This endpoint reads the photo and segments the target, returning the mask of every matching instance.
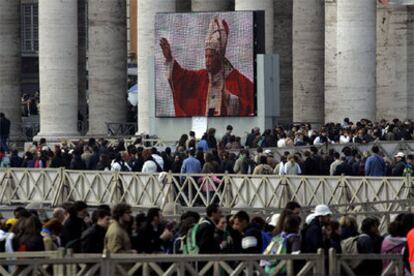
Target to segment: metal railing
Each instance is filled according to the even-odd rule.
[[[10,266],[19,269],[19,275],[65,275],[69,276],[76,275],[160,275],[212,275],[216,276],[227,275],[275,275],[284,270],[288,276],[299,275],[347,275],[351,276],[356,274],[348,262],[355,260],[369,260],[384,261],[388,263],[381,275],[404,275],[403,255],[391,254],[360,254],[356,255],[336,254],[332,248],[329,253],[329,258],[326,258],[321,248],[316,254],[275,255],[268,256],[260,255],[200,255],[196,256],[174,255],[106,254],[101,255],[95,254],[63,254],[62,250],[54,252],[30,252],[7,254],[9,253],[0,253],[0,275],[11,275]],[[270,274],[265,273],[262,261],[271,261],[277,264],[274,271]],[[294,262],[301,262],[301,267],[294,269]]]
[[[147,174],[128,172],[87,171],[56,169],[33,169],[9,168],[0,172],[0,204],[7,205],[13,205],[34,202],[41,202],[54,206],[70,200],[81,200],[92,206],[108,203],[124,202],[136,207],[164,206],[168,203],[174,203],[188,208],[197,207],[205,207],[212,203],[218,203],[226,208],[246,207],[255,208],[282,208],[289,201],[296,201],[303,206],[313,206],[321,204],[353,206],[358,204],[375,203],[375,211],[403,211],[411,207],[412,197],[414,186],[414,177],[357,177],[335,176],[288,176],[266,175],[236,175],[226,174],[210,175],[196,174],[192,175],[167,173]],[[401,200],[407,200],[403,205]]]

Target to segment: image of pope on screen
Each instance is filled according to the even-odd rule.
[[[244,38],[250,40],[251,46],[240,48],[240,44],[230,39],[232,35],[232,26],[222,15],[203,13],[201,14],[186,14],[182,17],[172,21],[172,25],[180,26],[187,25],[187,28],[198,26],[194,31],[196,36],[200,37],[204,24],[204,41],[198,41],[198,56],[189,56],[185,52],[191,52],[191,41],[188,45],[187,51],[180,40],[176,38],[177,43],[172,42],[165,36],[159,35],[159,47],[164,68],[163,79],[168,83],[169,95],[172,95],[173,116],[179,117],[200,116],[255,116],[255,101],[253,77],[253,41],[252,36]],[[236,16],[229,19],[238,27],[233,34],[240,39],[243,34],[241,29],[243,24]],[[163,102],[162,97],[156,97],[156,115],[166,115],[162,108]],[[230,58],[234,59],[243,70],[243,74],[235,65],[230,62]],[[204,64],[191,61],[191,59],[202,60]],[[181,59],[188,64],[183,64],[180,60],[180,54],[184,55]],[[184,24],[192,21],[192,25]],[[227,16],[232,13],[222,13]],[[203,18],[192,18],[199,16]],[[159,94],[160,90],[155,92]],[[209,23],[205,24],[208,19]],[[230,57],[227,56],[228,51]],[[157,77],[157,81],[161,79]]]

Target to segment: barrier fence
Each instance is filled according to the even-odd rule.
[[[283,208],[288,201],[296,201],[303,206],[314,206],[318,204],[341,205],[350,207],[344,208],[344,212],[354,205],[363,205],[367,203],[375,203],[375,211],[403,211],[410,207],[413,197],[414,181],[413,177],[383,177],[311,176],[244,175],[233,175],[229,174],[213,175],[197,175],[162,173],[158,174],[147,174],[124,172],[90,171],[80,171],[60,169],[30,169],[11,168],[4,170],[0,170],[0,205],[14,205],[40,202],[52,206],[56,206],[67,201],[83,200],[90,206],[95,206],[105,203],[115,204],[121,202],[127,203],[136,208],[157,206],[163,207],[168,203],[174,203],[188,208],[199,207],[205,207],[212,203],[216,202],[226,208],[244,207],[257,208]]]
[[[350,261],[361,260],[375,260],[389,262],[381,275],[391,275],[404,276],[404,267],[402,255],[390,254],[360,254],[356,255],[336,254],[332,248],[327,259],[321,249],[315,254],[277,255],[268,256],[260,255],[201,255],[197,256],[169,255],[107,254],[100,255],[94,254],[64,254],[63,250],[47,252],[0,253],[0,274],[6,276],[13,275],[13,270],[18,269],[18,275],[64,275],[68,276],[93,275],[141,275],[145,276],[154,275],[162,276],[173,275],[212,275],[216,276],[229,275],[276,275],[284,270],[288,276],[299,275],[315,275],[319,276],[330,275],[355,275],[350,265]],[[275,270],[272,274],[266,274],[262,265],[264,261],[271,261],[277,264]],[[294,271],[294,262],[301,262],[302,266],[299,271]]]

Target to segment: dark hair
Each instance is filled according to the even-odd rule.
[[[82,201],[75,201],[67,210],[71,217],[72,216],[77,216],[77,213],[87,208],[88,207],[86,203]]]
[[[118,221],[126,212],[131,211],[131,206],[129,204],[121,203],[119,204],[118,204],[113,208],[112,215],[113,219]]]
[[[404,229],[402,224],[401,221],[394,220],[394,221],[389,224],[387,230],[389,234],[393,237],[400,237],[405,236],[404,233]]]
[[[339,159],[340,158],[340,154],[338,152],[334,152],[334,154],[333,155],[335,159]]]
[[[252,218],[251,222],[258,225],[259,226],[261,230],[265,230],[264,229],[266,225],[266,224],[265,220],[261,217],[257,216],[253,218]]]
[[[206,211],[207,217],[209,217],[213,215],[211,214],[218,212],[219,208],[218,204],[214,203],[212,205],[211,203],[208,207],[207,205]]]
[[[188,211],[186,212],[185,213],[181,215],[180,220],[181,222],[190,217],[194,218],[196,222],[197,221],[201,220],[200,219],[200,217],[199,213],[192,211]]]
[[[16,218],[20,219],[21,218],[25,218],[30,217],[30,213],[26,208],[22,207],[18,207],[14,209],[13,213],[15,214]]]
[[[298,233],[299,229],[300,229],[301,219],[299,216],[292,214],[290,214],[286,216],[283,223],[283,231],[287,233]]]
[[[4,118],[5,116],[5,114],[1,112],[0,114],[0,118]]]
[[[152,222],[155,217],[159,217],[160,214],[159,214],[161,210],[160,208],[151,208],[148,210],[147,217],[147,222],[150,223]]]
[[[379,152],[379,147],[377,146],[373,146],[371,150],[372,150],[373,153],[378,154]]]
[[[371,228],[375,226],[379,226],[380,224],[379,220],[377,218],[373,217],[366,217],[362,222],[361,226],[361,230],[362,232],[367,234],[371,234]]]
[[[101,219],[105,218],[107,216],[111,216],[111,215],[110,211],[104,209],[100,209],[98,208],[97,210],[93,211],[92,216],[92,221],[93,223],[97,223],[98,220]]]
[[[260,157],[260,162],[258,163],[263,164],[267,164],[267,157],[263,155],[261,156]]]
[[[299,208],[300,210],[301,206],[301,205],[295,201],[291,201],[287,203],[285,207],[285,209],[288,209],[294,211],[292,210]]]
[[[240,221],[245,221],[249,223],[250,221],[249,214],[248,216],[247,212],[243,211],[241,211],[237,212],[234,216],[234,220],[235,219],[237,218]]]
[[[233,130],[233,129],[232,125],[227,125],[226,130]]]
[[[104,210],[110,213],[111,213],[111,209],[109,205],[105,204],[100,204],[102,205],[99,205],[97,209],[102,210]]]

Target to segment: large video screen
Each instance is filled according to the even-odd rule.
[[[174,13],[160,13],[156,15],[155,22],[155,87],[156,117],[180,117],[203,116],[217,117],[230,116],[256,116],[254,73],[254,50],[254,12],[242,12]]]

